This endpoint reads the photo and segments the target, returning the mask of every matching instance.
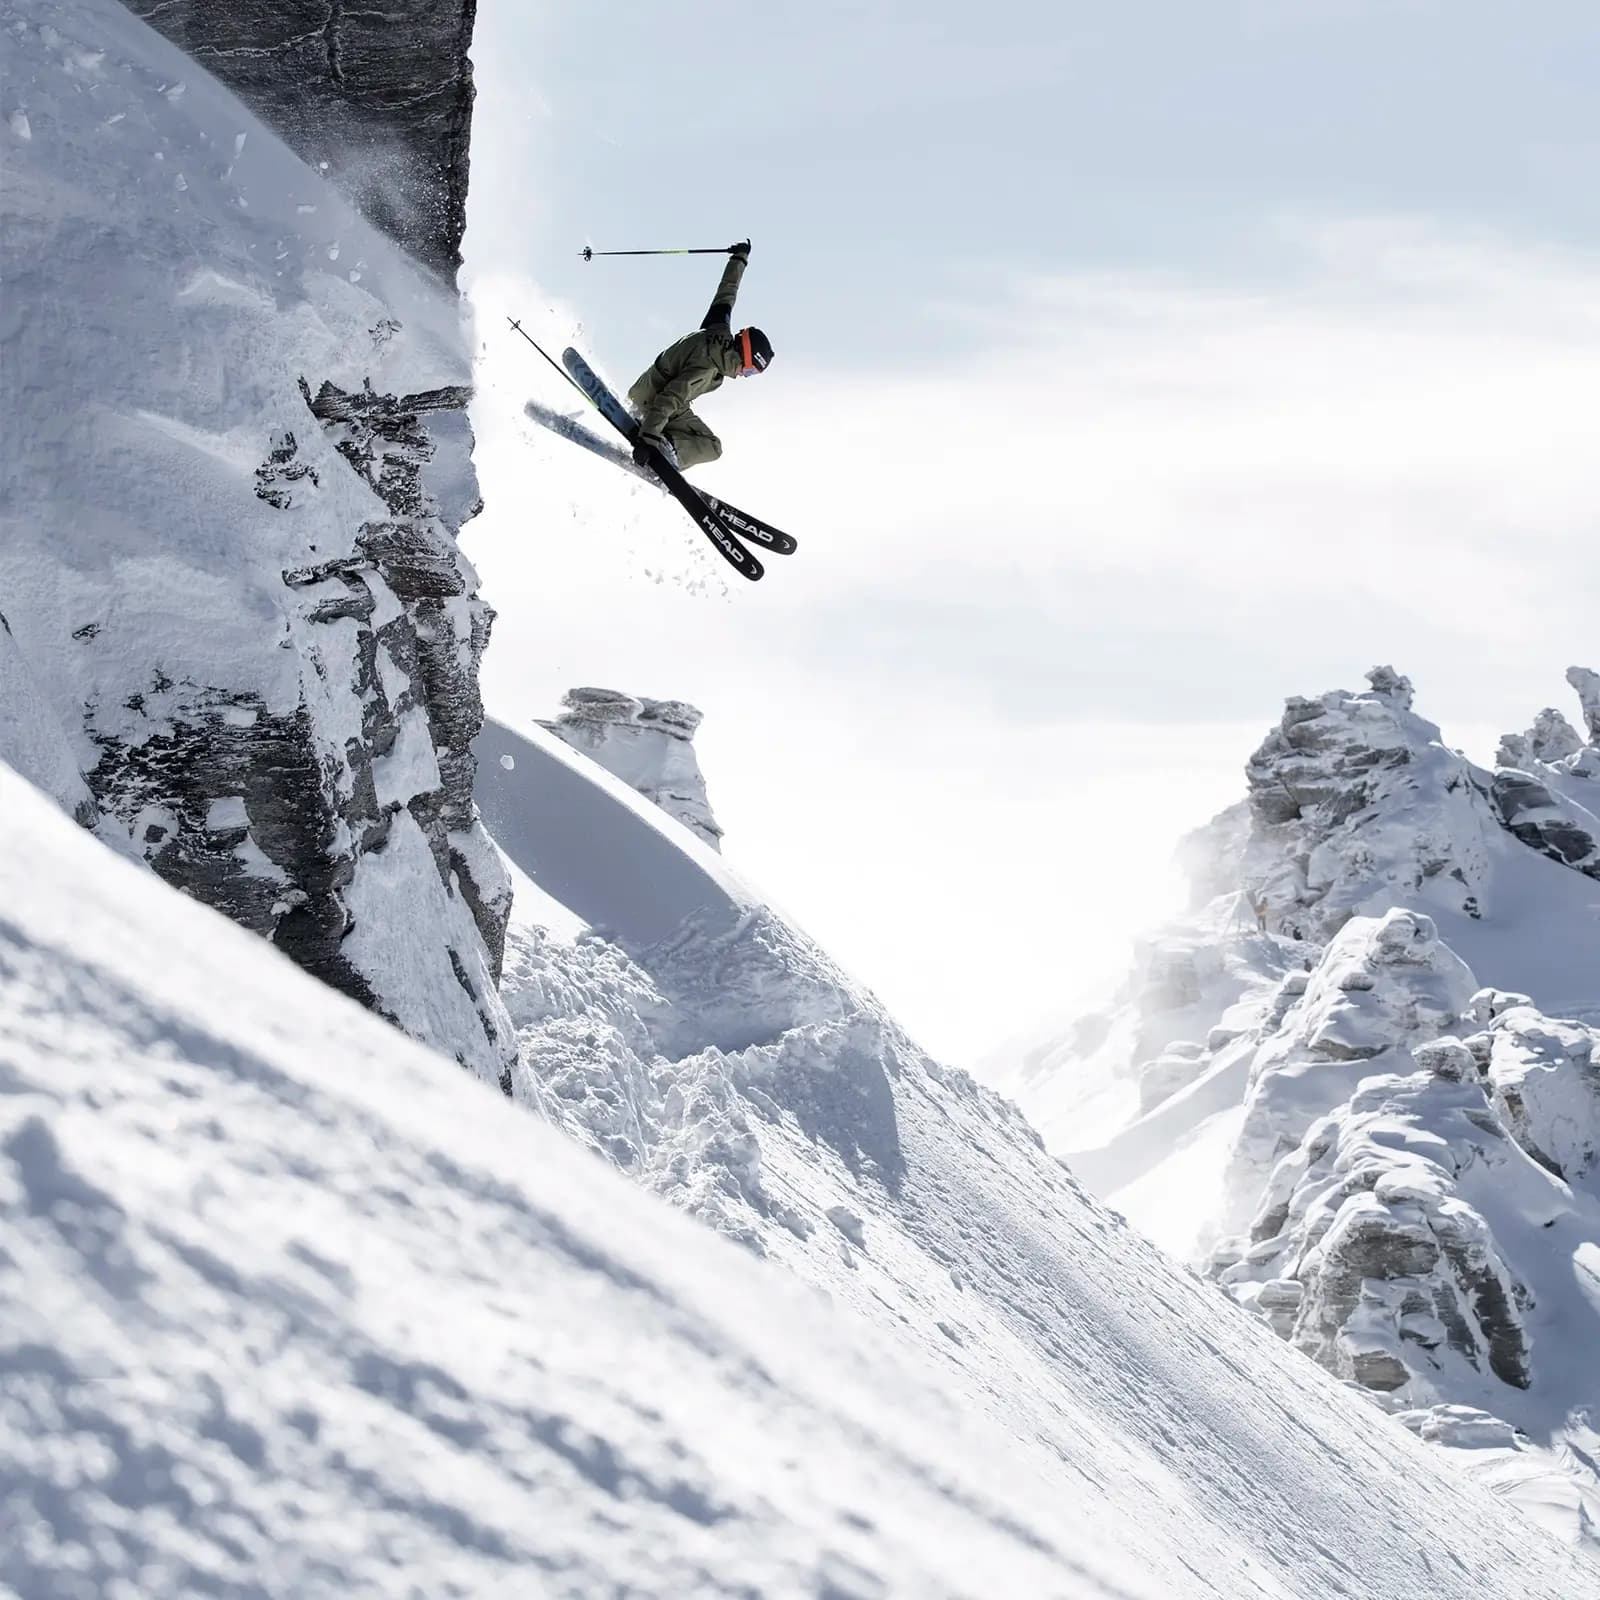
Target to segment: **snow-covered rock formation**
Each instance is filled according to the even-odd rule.
[[[1326,940],[1354,913],[1403,902],[1476,919],[1488,910],[1489,838],[1495,825],[1473,783],[1471,763],[1442,744],[1438,729],[1412,713],[1412,685],[1389,667],[1373,671],[1369,692],[1290,699],[1281,724],[1261,745],[1247,765],[1251,830],[1241,866],[1244,890],[1261,926],[1294,939]]]
[[[1553,710],[1504,742],[1493,774],[1449,748],[1411,708],[1411,684],[1388,668],[1377,668],[1367,692],[1295,699],[1248,765],[1249,797],[1185,844],[1199,902],[1190,916],[1147,941],[1117,1002],[1034,1049],[1012,1076],[1019,1097],[1080,1176],[1168,1247],[1202,1265],[1282,1335],[1336,1375],[1365,1387],[1425,1438],[1467,1449],[1479,1470],[1600,1555],[1600,1476],[1593,1468],[1600,1389],[1600,1198],[1593,1178],[1600,1141],[1600,1033],[1584,1019],[1600,1021],[1600,907],[1587,842],[1590,746]]]
[[[459,266],[465,219],[473,80],[469,53],[477,0],[408,0],[402,8],[351,6],[332,0],[127,0],[126,5],[231,88],[310,165],[327,173],[370,220],[422,260],[450,277]]]
[[[467,379],[456,304],[222,87],[112,0],[2,0],[7,199],[7,391],[0,738],[86,832],[0,766],[0,1525],[0,1588],[20,1594],[691,1594],[1193,1596],[1572,1594],[1584,1577],[1572,1559],[1091,1201],[1008,1102],[926,1057],[872,998],[689,830],[557,736],[481,727],[475,672],[491,620],[453,538],[476,499],[463,412]],[[176,32],[200,27],[237,82],[311,55],[309,102],[397,88],[364,57],[379,36],[407,63],[395,13],[173,5],[148,8]],[[1540,1151],[1528,1171],[1590,1170],[1562,1128],[1573,1043],[1501,996],[1463,1048]],[[1326,1039],[1351,1037],[1330,970],[1322,1020],[1294,1020],[1289,971],[1314,945],[1271,936],[1284,1039],[1256,1073],[1267,1125]],[[1171,1059],[1144,1089],[1154,1116],[1206,1082],[1211,1056],[1247,1045],[1242,1011]],[[1259,963],[1203,960],[1196,940],[1189,1006],[1220,980],[1248,1010]],[[1461,1409],[1424,1408],[1415,1432],[1504,1437]],[[462,98],[447,51],[400,96]],[[1393,974],[1369,1021],[1403,1019],[1405,982]],[[434,1056],[362,1013],[346,995],[402,1023]],[[1448,1196],[1427,1215],[1450,1262]],[[1590,881],[1504,835],[1542,870]]]
[[[1600,673],[1590,669],[1575,666],[1567,670],[1567,681],[1579,697],[1591,746],[1600,750]]]
[[[99,830],[177,885],[269,939],[309,970],[495,1080],[508,1073],[515,1045],[495,989],[510,886],[473,810],[471,746],[481,720],[476,671],[492,619],[453,535],[478,501],[465,414],[471,375],[455,295],[402,253],[197,64],[110,0],[11,0],[3,10],[8,307],[0,339],[5,371],[5,520],[0,549],[7,682],[25,682],[32,757],[18,752],[17,713],[4,712],[5,747],[76,807],[87,790]],[[244,12],[206,7],[217,29]]]
[[[1587,745],[1557,709],[1545,708],[1525,734],[1504,736],[1497,754],[1492,796],[1500,821],[1523,842],[1558,861],[1600,880],[1600,733],[1600,674],[1576,667],[1569,670],[1568,681],[1579,694],[1592,739]]]
[[[253,939],[120,861],[0,767],[8,849],[0,851],[0,1223],[6,1246],[0,1277],[0,1480],[9,1490],[0,1586],[19,1594],[498,1595],[1060,1595],[1066,1600],[1235,1600],[1239,1595],[1474,1600],[1487,1590],[1566,1600],[1587,1581],[1572,1556],[1441,1463],[1085,1197],[1005,1103],[905,1046],[802,1054],[807,1036],[726,1057],[761,1150],[764,1206],[727,1194],[823,1295],[688,1222],[483,1085],[380,1025]],[[627,800],[601,787],[664,850],[699,848]],[[691,1175],[705,1145],[686,1141],[677,1159]],[[617,989],[594,963],[591,1001]]]
[[[569,690],[563,698],[563,712],[558,718],[540,723],[574,748],[581,751],[686,826],[713,849],[719,849],[723,831],[713,815],[692,739],[703,717],[699,709],[684,702],[637,698],[605,688],[582,687]]]

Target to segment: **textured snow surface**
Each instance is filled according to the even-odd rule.
[[[107,853],[10,772],[0,769],[9,845],[0,854],[0,1296],[0,1480],[7,1498],[0,1582],[28,1600],[117,1595],[902,1595],[1451,1597],[1582,1593],[1571,1559],[1485,1493],[1451,1480],[1427,1454],[1084,1198],[992,1096],[923,1079],[883,1106],[876,1147],[898,1125],[893,1182],[921,1234],[883,1225],[884,1200],[863,1195],[816,1231],[840,1266],[837,1305],[688,1223],[501,1097],[309,979],[265,946]],[[892,1335],[856,1312],[892,1291],[906,1325]],[[959,1286],[963,1232],[982,1236],[982,1278]],[[847,1185],[844,1152],[804,1163]]]
[[[1464,1452],[1463,1464],[1600,1557],[1600,1458],[1591,1447],[1600,1406],[1600,1207],[1595,1174],[1600,1132],[1600,894],[1580,826],[1592,825],[1597,751],[1553,709],[1504,741],[1494,774],[1452,751],[1412,708],[1409,682],[1381,667],[1365,692],[1295,700],[1249,764],[1250,802],[1223,814],[1185,846],[1203,905],[1144,944],[1137,969],[1113,1004],[1032,1047],[1013,1067],[1010,1083],[1077,1174],[1165,1247],[1211,1271],[1286,1338],[1339,1376],[1361,1383],[1423,1438]]]

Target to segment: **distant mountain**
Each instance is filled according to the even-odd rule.
[[[1115,1000],[1018,1054],[1009,1083],[1077,1175],[1160,1242],[1195,1263],[1332,1373],[1365,1388],[1422,1436],[1469,1450],[1471,1464],[1571,1538],[1600,1551],[1600,1125],[1600,769],[1594,672],[1573,668],[1589,741],[1552,708],[1503,741],[1494,771],[1469,762],[1413,711],[1410,682],[1379,667],[1365,691],[1294,700],[1247,765],[1248,798],[1187,840],[1181,854],[1197,890],[1192,912],[1149,938]]]

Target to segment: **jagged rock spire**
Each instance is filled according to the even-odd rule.
[[[1600,673],[1587,668],[1571,666],[1566,673],[1566,680],[1579,696],[1591,744],[1600,747]]]
[[[1414,692],[1411,680],[1388,665],[1378,665],[1369,670],[1365,676],[1373,691],[1393,701],[1405,710],[1411,710]]]

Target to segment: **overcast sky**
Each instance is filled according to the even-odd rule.
[[[1420,709],[1476,753],[1549,702],[1573,713],[1561,673],[1573,660],[1599,666],[1600,197],[1591,177],[1600,155],[1600,15],[1589,5],[1337,0],[1097,4],[603,4],[561,8],[482,0],[465,281],[480,319],[480,468],[489,507],[465,540],[501,617],[484,672],[490,707],[511,722],[551,713],[568,684],[597,683],[702,706],[700,750],[730,856],[883,997],[932,1050],[965,1063],[1064,998],[1160,909],[1175,836],[1242,792],[1241,762],[1291,694],[1359,686],[1366,667],[1388,660],[1417,680]],[[719,244],[747,233],[755,247],[739,311],[773,337],[773,369],[704,403],[728,455],[698,479],[797,533],[803,550],[756,587],[726,579],[675,508],[521,419],[528,394],[565,404],[557,379],[503,325],[510,310],[560,345],[576,338],[621,387],[705,310],[716,261],[580,261],[579,249]]]

